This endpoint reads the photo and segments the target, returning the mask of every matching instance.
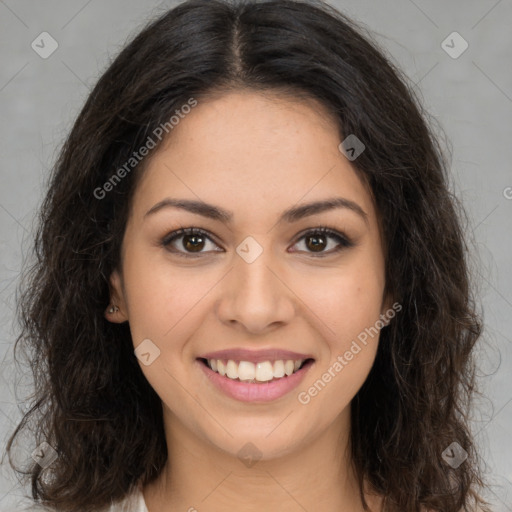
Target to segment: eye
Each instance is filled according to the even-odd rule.
[[[169,234],[162,240],[162,244],[167,250],[180,256],[189,257],[195,254],[201,254],[208,251],[203,251],[208,240],[213,246],[217,246],[203,229],[195,228],[182,228]],[[175,248],[175,244],[182,248],[180,249]],[[222,252],[217,250],[213,249],[216,252]],[[184,253],[181,249],[185,251]]]
[[[182,228],[169,234],[161,241],[161,245],[169,251],[179,256],[188,257],[200,256],[202,254],[210,252],[223,252],[207,232],[199,228],[189,227],[191,228]],[[325,227],[319,227],[310,230],[303,234],[295,244],[304,243],[305,251],[298,252],[308,252],[315,257],[321,257],[328,256],[355,245],[348,237],[332,229]],[[208,251],[208,243],[212,245]]]
[[[310,230],[302,235],[298,242],[294,245],[298,245],[300,241],[306,249],[306,252],[310,252],[315,257],[321,257],[330,255],[338,252],[344,249],[352,247],[355,245],[348,237],[336,231],[326,227],[320,227]],[[329,239],[335,242],[329,244]],[[330,247],[330,250],[323,250],[329,247]]]

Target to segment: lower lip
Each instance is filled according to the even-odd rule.
[[[275,400],[285,395],[298,386],[314,362],[313,360],[307,361],[301,369],[289,376],[284,377],[271,381],[259,383],[244,382],[230,379],[212,370],[202,361],[198,359],[197,362],[212,384],[230,397],[243,402],[267,402]]]

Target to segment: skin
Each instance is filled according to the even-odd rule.
[[[306,406],[298,401],[297,394],[308,389],[350,347],[353,340],[390,308],[392,301],[384,296],[385,259],[377,214],[368,189],[357,176],[351,163],[337,148],[341,141],[335,123],[319,103],[266,93],[238,91],[200,102],[172,131],[165,145],[154,152],[136,190],[123,241],[121,267],[111,275],[112,301],[120,311],[105,314],[111,322],[129,321],[135,349],[146,338],[159,348],[161,354],[148,367],[140,363],[145,376],[162,400],[169,458],[160,478],[143,488],[148,511],[172,510],[218,512],[227,510],[300,512],[317,510],[320,503],[324,512],[363,511],[349,458],[350,402],[367,377],[377,352],[378,336],[374,337]],[[236,401],[214,388],[198,366],[196,358],[210,351],[241,347],[250,349],[279,348],[313,355],[315,362],[299,387],[274,402],[254,404]],[[277,222],[279,215],[291,206],[341,196],[358,204],[367,215],[366,221],[348,208],[332,209],[291,223]],[[145,217],[145,213],[166,197],[201,200],[233,212],[231,225],[176,208],[165,208]],[[181,227],[199,227],[211,234],[189,258],[180,256],[161,245],[162,238]],[[320,258],[301,232],[324,225],[336,230],[356,244],[333,253],[339,242],[323,234],[324,257]],[[252,236],[264,250],[250,265],[235,250],[247,236]],[[249,468],[236,455],[248,441],[257,447],[262,458]],[[381,511],[381,497],[366,494],[372,511]],[[187,254],[187,235],[172,244],[176,251]]]

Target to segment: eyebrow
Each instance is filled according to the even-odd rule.
[[[283,222],[291,223],[296,222],[306,217],[337,208],[344,208],[354,212],[358,215],[368,224],[368,215],[357,203],[348,199],[340,197],[336,197],[320,201],[312,202],[293,207],[284,211],[277,222]],[[233,213],[220,207],[200,201],[194,200],[170,198],[166,198],[156,204],[145,213],[144,219],[151,215],[166,208],[175,208],[184,210],[210,219],[228,224],[232,222],[233,218]]]

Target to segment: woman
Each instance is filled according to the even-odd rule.
[[[26,417],[38,414],[36,463],[30,470],[33,498],[53,510],[223,511],[234,510],[469,511],[483,505],[478,457],[466,422],[474,386],[473,348],[482,330],[472,300],[461,219],[462,209],[451,195],[442,151],[404,77],[351,21],[323,3],[281,1],[233,3],[215,0],[191,0],[176,6],[142,31],[118,56],[93,89],[68,138],[56,166],[44,205],[36,245],[38,260],[22,299],[23,341],[33,349],[37,399]]]

